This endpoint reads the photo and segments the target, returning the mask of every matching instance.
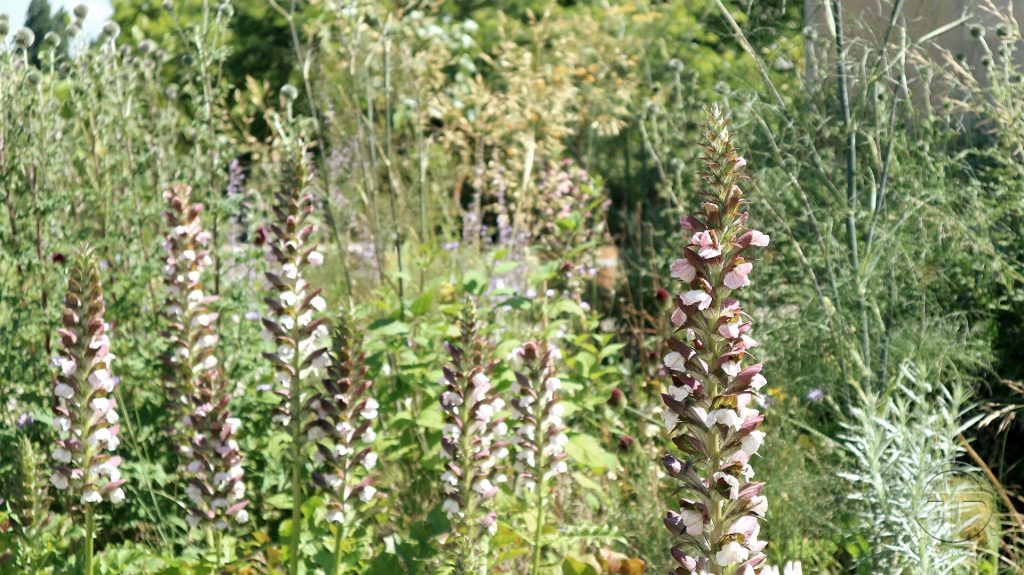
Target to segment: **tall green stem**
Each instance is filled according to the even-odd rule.
[[[93,542],[95,531],[95,523],[93,511],[91,506],[87,505],[85,513],[86,525],[86,531],[84,543],[84,566],[83,571],[84,575],[93,575]]]
[[[332,564],[331,575],[341,575],[341,560],[343,552],[342,547],[345,540],[345,525],[344,522],[337,524],[335,543],[333,562]]]

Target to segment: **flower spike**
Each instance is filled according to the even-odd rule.
[[[766,381],[750,350],[759,344],[750,336],[751,323],[734,296],[749,285],[753,265],[749,248],[768,246],[769,236],[746,227],[748,215],[744,208],[747,202],[739,185],[745,178],[746,160],[737,154],[728,128],[729,120],[715,105],[709,112],[705,132],[703,180],[708,189],[701,194],[702,212],[684,217],[680,223],[689,241],[682,255],[670,265],[671,276],[682,283],[671,318],[674,331],[664,363],[672,379],[664,396],[663,420],[682,458],[666,453],[661,464],[686,495],[664,518],[665,526],[678,540],[670,552],[678,564],[675,574],[754,575],[765,565],[764,542],[757,539],[761,521],[767,510],[767,499],[760,494],[763,483],[754,482],[750,460],[758,451],[766,435],[757,429],[764,418],[753,406],[755,397]]]

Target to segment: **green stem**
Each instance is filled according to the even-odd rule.
[[[543,487],[538,477],[537,484],[538,493],[537,506],[537,517],[534,535],[533,548],[533,556],[531,574],[535,575],[539,574],[541,558],[541,539],[544,522],[544,502]]]
[[[84,543],[84,567],[83,571],[84,575],[93,575],[93,542],[95,531],[95,522],[92,507],[87,504],[85,513],[86,525],[86,531]]]
[[[221,555],[223,547],[221,531],[214,526],[215,543],[214,547],[215,555],[215,562],[218,573],[223,564],[221,560]]]
[[[338,523],[336,531],[335,546],[331,575],[339,575],[342,573],[341,569],[342,547],[345,540],[344,523]]]

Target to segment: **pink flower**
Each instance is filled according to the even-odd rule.
[[[682,300],[685,305],[694,305],[696,304],[699,310],[704,310],[708,308],[712,301],[711,295],[702,290],[691,290],[681,295]]]
[[[746,166],[747,162],[742,156],[738,156],[736,160],[734,165],[734,169],[740,169]]]
[[[748,275],[752,270],[752,264],[748,262],[744,262],[737,265],[730,271],[726,275],[724,279],[724,284],[731,289],[738,289],[750,285],[750,281]]]
[[[712,259],[721,255],[721,251],[717,247],[714,236],[708,231],[695,233],[691,239],[691,244],[699,247],[698,255],[704,259]]]
[[[696,275],[696,268],[693,267],[688,260],[680,258],[682,259],[677,259],[670,264],[671,276],[684,282],[692,282]]]
[[[687,319],[686,313],[680,309],[676,308],[673,312],[671,316],[671,322],[678,327],[682,327],[685,323]]]
[[[761,247],[765,247],[769,245],[770,236],[761,232],[757,230],[750,230],[751,236],[750,245]]]

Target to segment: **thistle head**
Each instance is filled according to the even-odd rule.
[[[22,50],[26,50],[32,46],[35,42],[35,33],[30,29],[26,27],[21,27],[15,31],[12,37],[13,43],[15,47]]]

